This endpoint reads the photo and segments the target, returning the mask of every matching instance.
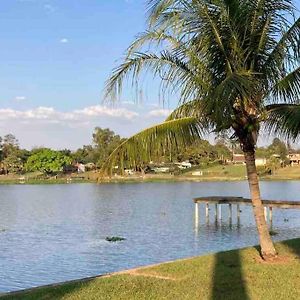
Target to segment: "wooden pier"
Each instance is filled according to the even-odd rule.
[[[215,209],[215,217],[216,221],[222,219],[222,205],[228,205],[229,211],[229,218],[230,224],[232,221],[233,212],[232,214],[233,207],[231,206],[236,205],[236,210],[237,222],[240,223],[240,219],[241,215],[240,205],[252,205],[252,200],[247,198],[239,197],[224,197],[216,196],[214,197],[202,197],[194,199],[195,207],[195,223],[198,227],[199,221],[199,204],[201,203],[205,204],[205,210],[206,220],[209,221],[209,206],[210,204],[214,205]],[[270,224],[272,224],[273,218],[273,208],[288,209],[300,209],[300,201],[293,201],[271,200],[262,200],[263,206],[264,204],[264,209],[266,221],[269,219]]]

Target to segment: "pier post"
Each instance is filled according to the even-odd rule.
[[[269,221],[272,226],[273,218],[273,208],[271,205],[269,208]]]
[[[268,219],[268,214],[267,207],[264,207],[264,214],[265,220],[267,223]]]
[[[229,207],[229,220],[231,224],[232,218],[232,205],[230,202]]]
[[[215,204],[215,219],[217,223],[218,220],[218,204]]]
[[[198,227],[199,221],[199,211],[198,204],[196,201],[195,206],[195,226]]]
[[[222,218],[222,206],[220,203],[219,208],[219,219],[221,222]]]
[[[206,221],[208,224],[209,220],[209,204],[210,203],[206,202],[206,212],[205,210],[206,214]]]
[[[237,222],[239,225],[240,221],[240,206],[241,205],[237,204]]]
[[[206,218],[210,217],[209,216],[209,204],[207,201],[206,206]]]

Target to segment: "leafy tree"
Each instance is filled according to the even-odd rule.
[[[20,149],[18,140],[17,140],[15,136],[11,134],[7,134],[2,138],[0,138],[1,150],[1,162],[2,168],[6,174],[11,173],[19,173],[23,170],[24,164],[28,157],[28,151],[26,150]]]
[[[62,172],[65,166],[69,165],[72,161],[69,157],[64,155],[60,152],[49,149],[42,149],[29,157],[25,165],[25,168],[27,172],[39,171],[43,172],[47,174]]]
[[[281,162],[279,158],[275,157],[271,157],[268,161],[266,167],[267,171],[268,170],[270,174],[274,174],[276,170],[280,168],[281,166]]]
[[[112,152],[124,139],[121,139],[121,137],[108,128],[103,129],[99,127],[96,127],[93,134],[93,142],[95,149],[95,157],[97,161],[96,162],[100,165],[102,165]]]
[[[91,162],[96,163],[95,151],[92,145],[84,145],[83,147],[78,149],[73,153],[72,152],[72,157],[74,161],[85,164]]]
[[[124,63],[115,69],[107,84],[107,95],[116,100],[122,91],[122,83],[131,74],[133,84],[147,71],[151,71],[160,79],[163,92],[170,91],[180,95],[180,107],[173,112],[165,122],[154,127],[147,129],[132,137],[115,149],[103,169],[109,171],[117,160],[121,162],[125,159],[133,165],[149,160],[154,152],[160,151],[171,145],[175,147],[181,143],[191,143],[205,133],[213,131],[217,133],[228,132],[238,140],[245,157],[248,178],[254,213],[260,240],[262,256],[267,259],[277,254],[271,239],[264,216],[255,161],[255,151],[257,140],[262,124],[266,125],[265,130],[275,130],[292,137],[297,137],[300,130],[300,108],[298,104],[300,91],[300,70],[299,66],[300,48],[300,18],[293,23],[288,20],[294,20],[294,7],[290,0],[227,0],[221,1],[195,0],[149,0],[149,9],[150,13],[148,30],[140,35],[134,43],[130,46]]]
[[[115,134],[114,132],[107,128],[103,129],[97,126],[94,130],[92,137],[93,139],[93,145],[86,145],[81,148],[77,149],[71,156],[75,161],[86,164],[89,163],[93,163],[101,166],[105,161],[111,153],[120,143],[124,141],[120,136]]]
[[[263,147],[258,147],[256,150],[256,157],[261,158],[268,158],[270,157],[270,153],[268,149],[269,148]]]
[[[19,143],[15,136],[11,134],[7,134],[1,140],[2,158],[3,159],[11,155],[14,155],[19,149]]]
[[[281,160],[285,161],[287,157],[288,151],[288,150],[284,142],[283,142],[279,139],[278,138],[274,138],[272,143],[268,148],[269,152],[273,153],[271,154],[275,154],[279,155]]]
[[[6,157],[2,162],[3,168],[5,169],[6,173],[6,174],[11,173],[20,173],[23,171],[24,165],[21,159],[21,158],[14,154]]]
[[[215,150],[217,153],[217,158],[223,160],[231,160],[232,158],[232,153],[224,143],[217,142],[215,146]]]
[[[59,150],[59,152],[66,156],[71,157],[72,155],[72,151],[68,149],[62,149],[64,150]]]
[[[178,161],[183,161],[187,160],[193,164],[195,165],[206,164],[224,158],[223,154],[226,152],[226,154],[228,153],[228,149],[224,146],[218,145],[213,146],[206,140],[198,140],[200,141],[195,141],[193,144],[183,148],[179,150],[180,154],[176,157],[178,157]],[[227,153],[226,151],[225,149],[227,149]],[[225,152],[222,151],[225,150]]]

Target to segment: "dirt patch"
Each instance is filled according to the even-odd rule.
[[[279,255],[275,257],[270,259],[266,260],[263,259],[259,256],[253,259],[257,262],[257,263],[269,265],[281,265],[290,264],[296,260],[297,258],[298,257],[288,256]]]
[[[155,273],[142,272],[138,270],[130,270],[122,273],[123,274],[132,275],[130,276],[135,276],[150,277],[158,279],[167,280],[176,281],[184,279],[182,278],[177,278],[169,276],[165,276]]]

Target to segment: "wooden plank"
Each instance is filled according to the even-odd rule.
[[[203,197],[195,198],[194,201],[196,203],[200,203],[205,202],[217,204],[239,204],[252,205],[252,203],[251,199],[240,197],[224,197],[217,196],[213,197]],[[269,207],[269,206],[286,209],[291,208],[300,209],[300,201],[270,200],[262,200],[263,205]]]

